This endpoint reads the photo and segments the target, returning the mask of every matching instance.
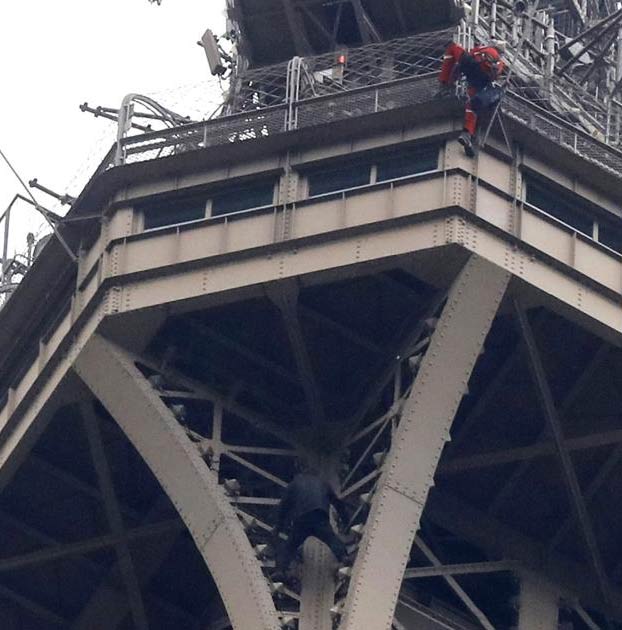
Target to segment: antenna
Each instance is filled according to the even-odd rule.
[[[227,70],[226,62],[231,63],[231,57],[224,52],[218,43],[218,39],[209,28],[207,29],[198,43],[204,49],[210,69],[212,75],[217,76],[223,76]]]

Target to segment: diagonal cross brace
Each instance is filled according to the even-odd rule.
[[[110,469],[106,456],[97,417],[91,403],[82,403],[80,407],[94,467],[104,501],[104,508],[111,531],[119,540],[115,545],[121,575],[129,600],[131,613],[137,630],[148,630],[149,625],[140,587],[129,548],[123,519],[114,488]]]
[[[572,507],[580,527],[587,549],[591,564],[598,580],[605,601],[610,601],[610,590],[591,522],[569,452],[565,445],[561,423],[547,379],[533,333],[525,312],[518,302],[514,302],[514,306],[519,328],[528,352],[530,368],[539,400],[552,436],[560,463]]]

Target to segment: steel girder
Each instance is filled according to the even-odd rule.
[[[353,571],[341,626],[342,630],[357,630],[361,628],[390,629],[400,588],[414,539],[438,462],[458,406],[467,386],[469,378],[511,276],[477,256],[472,255],[454,283],[411,391],[405,402],[401,421],[377,487]]]
[[[242,526],[216,478],[207,467],[173,415],[135,365],[131,356],[120,347],[96,334],[88,342],[74,364],[75,370],[120,426],[152,471],[179,512],[214,578],[234,628],[238,630],[275,630],[280,627],[268,586]]]

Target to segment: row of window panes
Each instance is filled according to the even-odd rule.
[[[386,181],[434,170],[438,169],[439,143],[415,147],[407,151],[362,159],[352,158],[335,166],[318,168],[305,173],[308,185],[308,196],[311,197]],[[144,215],[144,229],[151,229],[203,219],[209,216],[214,217],[256,208],[273,205],[276,183],[275,179],[267,179],[255,183],[235,185],[213,194],[208,197],[204,194],[182,196],[160,200],[147,201],[136,207]]]
[[[271,179],[251,184],[233,186],[213,194],[208,199],[205,194],[180,196],[163,200],[148,201],[137,206],[138,210],[142,212],[144,217],[144,229],[151,229],[203,219],[208,215],[214,217],[250,209],[273,205],[274,201],[275,181]]]
[[[526,191],[525,201],[577,230],[616,251],[622,254],[622,221],[618,222],[601,218],[595,219],[593,210],[594,206],[579,196],[562,190],[551,182],[533,176],[525,175]]]
[[[438,168],[440,146],[435,144],[417,146],[407,151],[401,151],[396,154],[389,154],[350,161],[346,164],[322,168],[308,172],[307,177],[309,197],[391,180],[435,170]]]

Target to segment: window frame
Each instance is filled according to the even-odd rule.
[[[441,160],[441,156],[445,141],[441,139],[424,139],[411,144],[401,144],[378,148],[364,152],[345,154],[311,164],[301,164],[295,166],[303,183],[301,190],[304,199],[313,199],[359,189],[379,184],[384,184],[438,171]],[[370,173],[366,184],[344,188],[336,188],[330,191],[311,195],[309,178],[312,174],[324,172],[342,165],[347,166],[349,162],[360,161],[363,165],[367,165]],[[437,156],[435,168],[412,172],[398,177],[390,177],[382,180],[378,179],[379,166],[384,159],[388,159],[403,154],[427,148],[436,148]]]
[[[612,252],[618,255],[622,255],[622,217],[597,204],[576,192],[569,189],[550,179],[530,170],[522,169],[522,193],[521,198],[523,203],[548,217],[552,220],[558,222],[579,235],[594,242]],[[569,201],[576,199],[579,209],[573,211],[579,214],[583,214],[591,220],[592,230],[588,233],[550,213],[547,209],[535,205],[527,200],[529,179],[558,192]],[[621,234],[621,247],[617,249],[602,241],[608,223]]]
[[[138,216],[137,227],[140,232],[149,232],[178,226],[182,226],[202,221],[240,214],[246,212],[274,206],[278,198],[278,191],[280,172],[272,173],[258,177],[247,177],[221,181],[195,192],[180,190],[144,198],[133,203],[133,212]],[[272,196],[270,204],[245,208],[215,215],[213,213],[213,206],[214,198],[236,188],[248,188],[265,182],[272,184]],[[174,205],[176,201],[194,198],[203,199],[203,216],[181,221],[172,220],[168,223],[147,227],[147,216],[149,212],[149,206],[159,209]]]

